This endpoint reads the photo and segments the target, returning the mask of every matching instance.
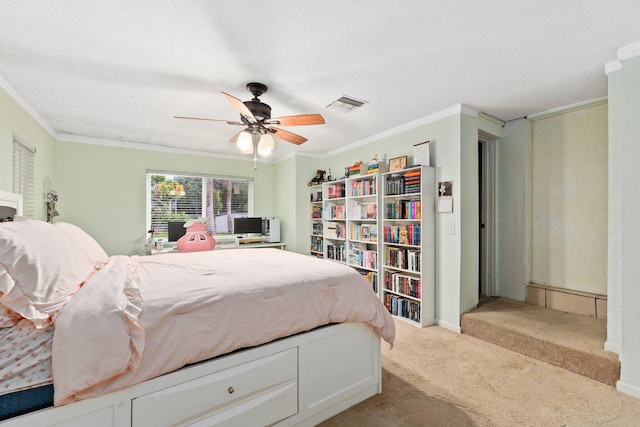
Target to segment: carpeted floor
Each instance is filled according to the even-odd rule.
[[[393,351],[383,344],[383,393],[367,400],[322,423],[321,427],[342,426],[379,426],[390,427],[413,426],[614,426],[640,426],[640,400],[618,392],[615,388],[602,383],[469,336],[454,333],[436,326],[420,329],[396,320],[397,338]]]

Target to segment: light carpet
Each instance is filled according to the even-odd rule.
[[[420,329],[396,319],[397,335],[396,344],[392,351],[383,344],[383,392],[319,424],[323,427],[342,426],[545,426],[640,426],[640,400],[619,392],[613,387],[467,335],[458,334],[436,326]]]

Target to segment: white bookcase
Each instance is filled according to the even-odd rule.
[[[395,172],[383,173],[382,178],[382,188],[383,196],[381,202],[382,227],[378,238],[382,241],[381,258],[381,296],[385,305],[393,315],[417,326],[423,327],[435,323],[435,172],[433,167],[418,166]]]
[[[344,179],[335,181],[327,182],[322,184],[323,212],[323,228],[324,258],[344,263],[347,263],[346,232],[346,183]]]
[[[347,219],[346,223],[347,235],[347,264],[356,269],[367,281],[371,285],[374,292],[379,295],[380,285],[379,275],[380,245],[379,233],[380,227],[379,216],[379,174],[364,175],[346,179],[346,207]]]
[[[309,204],[310,223],[310,255],[323,258],[324,249],[323,228],[323,201],[323,192],[322,185],[314,185],[309,187],[310,205]]]

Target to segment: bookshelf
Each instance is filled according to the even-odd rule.
[[[346,232],[346,183],[344,179],[335,181],[327,182],[322,184],[322,188],[323,238],[324,258],[344,263],[347,263]]]
[[[322,214],[323,206],[322,198],[323,192],[322,185],[313,185],[308,187],[309,189],[310,203],[309,207],[311,228],[310,233],[310,255],[323,258],[324,249],[323,228],[323,218]]]
[[[346,196],[347,218],[346,226],[347,232],[347,264],[357,270],[371,286],[373,291],[379,295],[379,252],[380,246],[378,237],[379,233],[379,199],[378,182],[379,174],[375,173],[346,179]]]
[[[382,178],[383,182],[381,207],[383,211],[382,228],[379,238],[382,242],[381,257],[381,296],[384,304],[394,316],[421,327],[433,324],[435,320],[435,173],[433,167],[418,166],[395,172],[383,173]]]

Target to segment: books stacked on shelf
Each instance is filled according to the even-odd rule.
[[[391,314],[401,317],[420,323],[420,303],[415,301],[410,300],[388,293],[386,293],[384,297],[384,304]]]
[[[419,168],[415,170],[411,170],[403,174],[393,175],[387,178],[385,189],[387,195],[391,195],[412,194],[420,192],[421,172]]]
[[[361,275],[367,282],[372,288],[373,292],[376,293],[378,292],[378,276],[376,272],[368,271],[358,271]]]
[[[323,249],[323,239],[322,237],[312,236],[311,239],[311,249],[310,247],[311,252],[320,253],[322,253]]]
[[[417,246],[421,246],[421,241],[420,224],[416,223],[412,223],[404,225],[386,225],[383,230],[384,234],[384,242],[387,243],[399,244]]]
[[[377,242],[377,225],[371,224],[355,224],[351,223],[349,227],[349,235],[351,240],[370,242]]]
[[[318,222],[312,224],[312,234],[315,235],[321,236],[323,233],[322,229],[323,229],[322,223]]]
[[[329,238],[338,239],[346,239],[346,224],[339,222],[327,222],[327,230],[325,234],[324,232],[325,237]]]
[[[357,267],[365,268],[373,270],[377,270],[377,251],[368,249],[366,244],[355,242],[349,242],[349,265]]]
[[[331,205],[330,207],[329,205],[328,219],[345,219],[345,207],[342,205]]]
[[[318,206],[315,205],[311,206],[311,218],[314,219],[321,219],[322,217],[322,206]]]
[[[375,195],[377,192],[377,179],[373,179],[363,180],[359,180],[351,183],[351,195],[356,197],[359,196]]]
[[[385,264],[386,266],[400,269],[408,271],[419,272],[421,267],[420,260],[421,251],[412,249],[388,247],[385,250]]]
[[[361,175],[365,175],[367,172],[367,167],[361,163],[357,163],[353,165],[352,165],[347,168],[348,177],[356,177]]]
[[[336,184],[332,184],[327,186],[326,191],[327,189],[327,198],[330,199],[341,198],[345,197],[345,187],[344,183],[338,183]]]
[[[379,172],[386,172],[386,163],[372,162],[367,165],[367,174],[371,174]]]
[[[346,246],[343,244],[339,245],[335,245],[329,244],[327,247],[327,258],[330,259],[339,261],[346,262]]]
[[[384,271],[384,289],[388,290],[408,296],[416,298],[421,298],[422,289],[421,288],[421,280],[418,278],[401,274],[396,272]]]
[[[350,215],[351,219],[377,219],[377,205],[375,202],[369,203],[364,203],[354,202],[350,211]]]
[[[385,218],[392,219],[421,219],[421,200],[396,200],[385,204]]]
[[[404,184],[405,194],[420,193],[421,173],[420,169],[416,169],[406,172],[404,175]]]

